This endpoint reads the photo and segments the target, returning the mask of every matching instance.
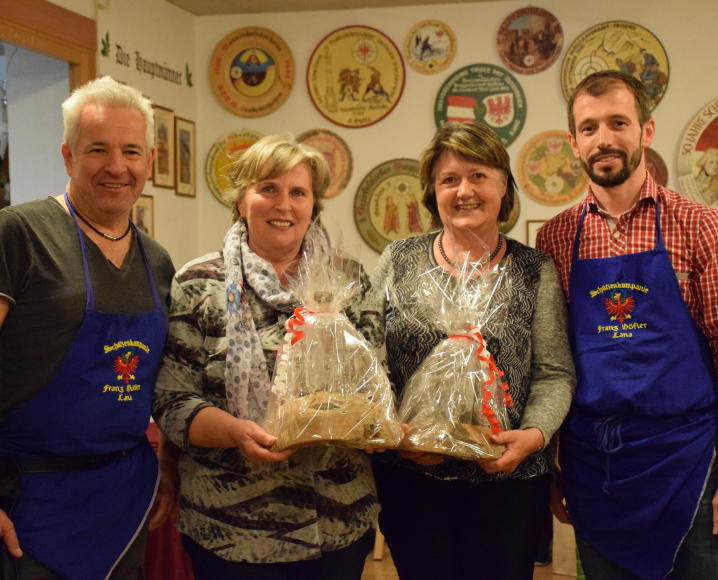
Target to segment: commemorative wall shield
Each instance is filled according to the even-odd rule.
[[[635,23],[622,21],[609,21],[592,27],[581,34],[568,48],[563,60],[561,70],[561,82],[564,95],[567,101],[579,82],[592,73],[604,70],[619,70],[638,79],[643,83],[650,98],[651,111],[660,102],[666,90],[669,79],[669,64],[666,52],[658,38],[647,29]]]
[[[718,207],[718,97],[703,106],[689,123],[680,143],[678,158],[678,169],[680,192],[690,198],[710,206]]]
[[[242,117],[253,118],[267,115],[280,107],[288,97],[294,84],[295,66],[292,53],[282,38],[270,30],[259,27],[245,27],[234,31],[225,36],[215,48],[210,61],[210,83],[217,98],[227,109]]]
[[[424,74],[435,74],[444,70],[452,63],[456,53],[457,43],[453,30],[446,24],[437,20],[424,20],[412,27],[406,37],[404,44],[404,54],[409,65],[418,72]]]
[[[231,196],[232,192],[229,177],[229,171],[232,164],[241,153],[264,136],[260,133],[246,129],[227,134],[216,141],[210,149],[205,162],[205,177],[211,192],[218,201],[228,207],[232,206]]]
[[[353,169],[353,160],[351,152],[346,142],[338,134],[326,129],[313,129],[304,132],[297,136],[297,141],[315,148],[321,153],[327,161],[331,175],[331,181],[324,197],[328,199],[338,196],[346,187],[351,177]]]
[[[405,85],[405,68],[400,52],[391,39],[378,30],[365,26],[347,26],[331,33],[321,40],[312,53],[307,69],[307,86],[312,103],[323,116],[335,124],[350,128],[366,127],[378,122],[390,114],[400,100]]]
[[[446,121],[465,122],[477,122],[485,124],[494,130],[506,148],[519,136],[525,122],[527,108],[525,95],[519,83],[509,71],[501,67],[485,63],[465,66],[451,74],[441,87],[436,97],[434,113],[437,127],[441,127]]]
[[[377,252],[381,252],[390,242],[422,234],[431,230],[431,215],[421,202],[422,192],[419,175],[419,164],[417,160],[403,158],[387,161],[375,167],[364,177],[357,190],[354,202],[354,216],[357,227],[364,241]]]
[[[497,34],[497,49],[502,60],[511,70],[524,74],[532,74],[545,70],[555,61],[560,53],[563,42],[563,33],[561,25],[554,15],[546,10],[538,7],[529,6],[512,12],[502,23]]]
[[[534,200],[542,204],[551,206],[562,205],[572,202],[585,193],[588,185],[588,178],[571,148],[565,131],[551,130],[537,134],[526,143],[520,153],[517,166],[517,178],[522,191]]]

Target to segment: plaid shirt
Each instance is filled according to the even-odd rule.
[[[568,297],[569,278],[576,230],[584,207],[588,206],[581,236],[579,259],[604,258],[647,251],[655,248],[655,206],[659,204],[661,227],[665,246],[671,259],[681,292],[690,314],[708,338],[715,366],[718,370],[718,261],[715,257],[718,247],[718,210],[699,204],[658,185],[648,173],[636,204],[613,223],[599,208],[595,197],[590,188],[587,196],[578,204],[564,211],[543,225],[537,234],[536,247],[554,258],[559,271],[564,291]]]

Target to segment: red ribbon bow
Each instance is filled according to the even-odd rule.
[[[500,424],[490,403],[492,398],[492,394],[488,387],[497,382],[502,388],[504,393],[504,399],[507,406],[513,406],[513,401],[508,391],[509,387],[505,381],[501,382],[497,381],[497,377],[504,377],[504,372],[499,369],[492,354],[487,351],[486,354],[482,354],[486,351],[485,341],[481,333],[477,328],[473,328],[466,334],[453,334],[448,337],[454,339],[463,338],[471,340],[477,343],[476,355],[479,360],[487,364],[489,371],[489,376],[484,382],[482,390],[483,395],[482,402],[482,413],[486,418],[490,424],[492,433],[497,434],[502,431]]]
[[[289,319],[287,324],[290,330],[294,335],[291,340],[290,344],[293,345],[304,337],[305,333],[301,330],[297,330],[294,326],[303,326],[305,321],[304,314],[309,312],[306,308],[300,307],[295,309],[293,315]]]

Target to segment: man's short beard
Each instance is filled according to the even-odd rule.
[[[588,159],[588,162],[581,160],[581,164],[593,183],[601,187],[609,188],[618,186],[626,182],[636,169],[640,163],[644,148],[640,147],[632,153],[630,160],[624,151],[608,148],[602,150],[597,154]],[[620,155],[622,162],[622,167],[616,174],[604,174],[598,173],[593,170],[593,162],[594,158],[606,154]]]

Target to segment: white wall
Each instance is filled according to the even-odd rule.
[[[173,110],[178,117],[196,120],[198,87],[204,80],[203,71],[195,64],[195,20],[192,15],[162,0],[105,0],[102,8],[97,10],[98,50],[101,45],[100,39],[109,32],[111,51],[108,57],[98,54],[98,75],[107,74],[138,88],[156,104]],[[197,256],[199,249],[198,237],[205,224],[198,218],[199,206],[198,199],[209,194],[201,172],[202,156],[198,161],[198,198],[179,197],[171,189],[155,187],[148,181],[144,193],[154,196],[155,225],[155,238],[167,248],[177,266]],[[163,66],[184,72],[186,63],[194,74],[194,87],[179,85],[139,72],[136,67],[136,50],[145,59],[159,63]],[[130,67],[117,63],[117,43],[130,55]]]
[[[52,0],[52,3],[77,13],[88,18],[95,19],[97,12],[96,5],[108,3],[112,0]],[[125,0],[118,0],[121,2]]]
[[[11,201],[14,205],[62,192],[68,179],[60,152],[63,133],[62,117],[59,113],[61,104],[68,94],[68,66],[65,62],[5,43],[5,52],[8,110],[8,123]]]

